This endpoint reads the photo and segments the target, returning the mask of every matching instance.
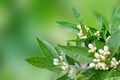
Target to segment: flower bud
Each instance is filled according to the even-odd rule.
[[[90,68],[94,68],[95,67],[95,63],[91,63],[89,64]]]
[[[89,43],[91,44],[88,44],[88,47],[91,49],[94,47],[93,44]]]
[[[109,47],[108,49],[108,46],[104,46],[104,51],[108,51]]]
[[[94,56],[97,58],[100,58],[100,55],[97,53],[96,52]]]
[[[104,50],[100,49],[99,48],[99,53],[102,54],[104,53]]]

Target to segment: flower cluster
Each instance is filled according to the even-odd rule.
[[[70,71],[69,69],[68,77],[72,79],[76,79],[75,76],[79,73],[80,69],[80,67],[76,62],[75,64],[70,66]]]
[[[115,57],[113,57],[110,62],[112,64],[109,66],[115,68],[113,69],[117,68],[117,67],[120,63],[120,59],[118,62]]]
[[[87,70],[88,68],[89,70],[89,66],[86,65],[88,64],[81,64],[79,65],[78,63],[74,63],[74,65],[70,65],[66,62],[65,62],[63,57],[61,56],[58,57],[60,58],[54,58],[53,60],[53,64],[56,66],[60,66],[62,70],[65,70],[63,71],[68,70],[68,77],[73,80],[77,80],[76,76],[80,73],[81,73]]]
[[[88,69],[90,68],[86,65],[88,64],[80,64],[80,65],[76,63],[73,64],[75,65],[70,65],[70,69],[68,75],[69,78],[73,80],[78,80],[76,78],[77,74],[81,73],[87,70]]]
[[[65,59],[61,56],[58,57],[60,58],[54,58],[53,60],[53,64],[57,66],[60,66],[62,70],[67,70],[69,67],[68,63],[63,60]]]
[[[93,62],[89,64],[90,68],[93,68],[103,70],[108,70],[110,68],[117,68],[118,64],[119,66],[120,61],[117,61],[115,57],[111,58],[113,59],[111,61],[109,57],[110,53],[108,46],[104,46],[104,48],[103,49],[99,49],[97,53],[96,51],[94,55],[95,57],[95,59],[93,59]],[[91,48],[90,47],[94,45],[90,44],[88,45],[91,50]]]
[[[86,39],[87,37],[87,35],[83,35],[82,29],[81,29],[81,25],[79,24],[78,23],[77,28],[79,28],[80,29],[79,33],[76,34],[78,35],[80,39]],[[86,31],[87,31],[89,30],[90,29],[85,26]]]

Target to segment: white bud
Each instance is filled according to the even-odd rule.
[[[108,49],[108,46],[104,46],[104,51],[108,51],[109,47]]]
[[[96,36],[100,36],[100,32],[98,31],[97,31],[93,34]]]
[[[104,53],[104,50],[100,49],[99,48],[99,53],[102,54]]]
[[[100,62],[100,61],[99,57],[98,59],[93,59],[93,62]]]
[[[108,51],[103,53],[105,54],[103,55],[109,55],[111,53]]]
[[[114,63],[117,65],[120,63],[118,62]]]
[[[67,69],[69,67],[67,63],[65,62],[63,62],[63,64]]]
[[[53,59],[54,62],[58,62],[60,60],[56,58]]]
[[[94,47],[93,50],[96,50],[98,48]]]
[[[94,47],[93,44],[89,43],[91,44],[88,44],[88,47],[91,49]]]
[[[86,37],[88,36],[83,36],[84,39],[88,38]]]
[[[52,63],[57,66],[58,64],[59,66],[59,63],[55,61],[55,62]]]
[[[62,69],[65,70],[67,69],[66,66],[61,66]]]
[[[97,53],[96,52],[94,56],[97,58],[100,58],[100,55]]]
[[[110,69],[108,68],[110,67],[106,67],[106,70]]]
[[[118,62],[120,63],[120,59]]]
[[[90,53],[93,51],[89,50],[87,51]]]
[[[106,60],[105,56],[101,56],[102,60],[106,61],[104,60]]]
[[[76,34],[80,37],[84,35],[83,34],[79,32],[79,33]]]
[[[112,61],[116,61],[116,58],[114,57],[113,56]]]
[[[95,63],[90,63],[89,66],[90,68],[94,68],[95,67]]]
[[[89,29],[85,24],[85,28],[88,32]]]

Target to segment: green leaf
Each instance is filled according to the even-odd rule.
[[[112,78],[107,78],[103,80],[120,80],[120,77],[110,77]]]
[[[56,79],[54,80],[63,80],[61,79],[66,80],[68,79],[68,78],[67,74],[68,70],[66,71],[62,71],[64,70],[60,71],[56,73],[55,74],[54,78]]]
[[[55,74],[55,79],[57,79],[63,76],[68,72],[66,71],[64,71],[60,68],[62,67],[55,66],[53,65],[53,61],[52,61],[45,57],[34,57],[26,59],[27,62],[34,66],[39,68],[43,68],[51,71],[55,73],[56,75]]]
[[[79,31],[80,30],[76,27],[78,26],[68,22],[55,22],[57,23],[61,26],[60,27],[67,31],[72,32],[78,33]]]
[[[87,34],[87,30],[85,28],[84,20],[83,20],[78,11],[74,8],[72,8],[74,16],[76,19],[79,25],[80,23],[81,27],[82,30],[84,36],[85,35]]]
[[[37,38],[37,40],[39,44],[41,50],[44,56],[48,58],[50,60],[51,60],[56,57],[58,57],[58,54],[54,47],[47,42],[43,40]]]
[[[88,79],[88,80],[98,72],[94,69],[89,69],[82,73],[84,75],[84,77]]]
[[[88,54],[88,49],[87,49],[83,47],[69,46],[63,46],[59,45],[59,48],[65,52],[65,54],[74,60],[81,63],[88,63],[92,61],[93,59],[89,53]]]
[[[87,29],[86,31],[85,26],[81,21],[80,23],[81,27],[83,34],[83,35],[87,35]]]
[[[84,21],[78,11],[74,8],[72,8],[73,14],[77,21],[79,25],[80,21],[81,22],[83,23]]]
[[[110,34],[110,30],[109,29],[111,28],[109,28],[107,20],[100,14],[96,12],[94,12],[95,17],[98,24],[101,37],[104,38],[105,41],[107,33],[108,31]]]
[[[105,43],[100,41],[101,40],[94,40],[94,43],[97,48],[98,49],[102,49],[105,45]]]
[[[114,14],[113,19],[112,17],[112,21],[111,32],[113,34],[119,30],[120,30],[120,8],[118,8]]]
[[[104,27],[109,31],[108,21],[103,17],[104,16],[98,13],[99,12],[94,12],[94,15],[96,19],[97,23],[99,27],[100,32],[102,28],[103,30]]]
[[[102,28],[102,27],[103,23],[102,25],[103,20],[102,22],[102,17],[99,13],[95,12],[94,11],[94,15],[96,19],[99,29],[100,32]]]
[[[72,80],[70,79],[69,79],[67,74],[63,76],[55,80]]]
[[[107,43],[107,44],[109,47],[109,49],[111,53],[110,57],[114,56],[117,51],[119,50],[120,44],[120,30],[118,31],[111,36]]]
[[[97,30],[95,28],[89,27],[89,32],[91,36],[94,36],[94,34]]]
[[[36,67],[40,68],[44,68],[49,70],[52,71],[56,72],[56,68],[57,69],[59,68],[53,65],[53,61],[50,60],[46,57],[34,57],[26,59],[27,62]]]
[[[120,76],[120,72],[116,71],[98,71],[97,74],[96,74],[89,79],[90,80],[103,80],[107,78],[114,77],[119,77]]]

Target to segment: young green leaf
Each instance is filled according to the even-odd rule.
[[[37,38],[37,40],[39,44],[41,50],[44,56],[51,60],[56,57],[58,57],[58,54],[54,47],[47,42],[43,40]]]
[[[78,33],[79,31],[80,30],[76,27],[78,26],[68,22],[55,22],[60,25],[60,27],[69,32],[73,32]]]
[[[80,22],[84,23],[84,21],[78,11],[74,8],[72,8],[73,14],[76,19],[79,25]]]
[[[95,12],[94,11],[94,15],[96,19],[98,25],[99,31],[101,31],[103,23],[102,18],[102,17],[99,13]]]
[[[112,19],[111,32],[113,34],[119,30],[120,30],[120,8],[118,8],[114,14],[113,18]]]
[[[115,55],[115,54],[118,50],[120,46],[120,30],[116,32],[110,37],[110,38],[107,43],[107,44],[109,47],[109,49],[111,53],[110,55],[111,57]]]
[[[70,46],[63,46],[59,45],[59,48],[65,52],[65,54],[74,60],[81,63],[88,63],[92,61],[93,59],[93,58],[89,56],[92,56],[88,53],[88,49],[82,47]]]
[[[99,29],[99,30],[101,33],[101,37],[104,38],[105,41],[107,32],[111,33],[110,32],[110,30],[108,29],[110,29],[108,25],[108,23],[106,19],[100,14],[96,12],[94,12],[94,15],[96,19]]]
[[[78,11],[74,8],[72,8],[74,16],[76,19],[79,25],[80,23],[81,27],[82,30],[84,36],[85,35],[87,34],[87,30],[85,28],[84,20],[83,20]]]

